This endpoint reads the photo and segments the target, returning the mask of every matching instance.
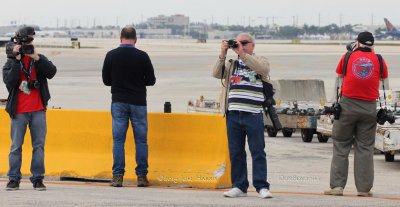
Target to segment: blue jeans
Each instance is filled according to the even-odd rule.
[[[125,171],[125,151],[124,147],[125,145],[126,135],[129,124],[129,118],[131,121],[135,142],[136,150],[136,162],[137,166],[135,170],[137,176],[143,176],[147,175],[148,171],[148,155],[147,132],[148,128],[147,121],[147,106],[140,106],[124,103],[119,102],[115,102],[111,104],[112,123],[113,143],[113,160],[114,160],[112,169],[113,171],[113,175],[124,175]]]
[[[252,158],[253,184],[258,193],[263,188],[269,189],[270,185],[267,181],[267,165],[266,154],[264,150],[265,146],[263,117],[261,113],[257,114],[244,112],[233,111],[229,111],[226,116],[226,120],[229,150],[231,165],[231,177],[232,185],[240,189],[241,191],[246,192],[249,186],[247,171],[246,153],[245,149],[246,135],[247,135],[249,147]]]
[[[21,172],[20,172],[22,160],[22,145],[24,141],[24,137],[26,132],[27,126],[28,124],[30,130],[33,150],[32,154],[31,167],[30,172],[31,170],[32,176],[30,177],[31,183],[39,180],[43,180],[45,171],[44,160],[44,148],[46,135],[47,131],[46,116],[46,112],[42,110],[43,111],[30,112],[18,114],[17,113],[15,118],[11,120],[11,138],[12,142],[9,157],[9,170],[7,175],[9,176],[9,180],[13,180],[19,182],[21,179]]]

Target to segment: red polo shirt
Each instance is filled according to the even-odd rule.
[[[35,89],[31,89],[29,94],[24,93],[22,90],[18,89],[18,94],[17,103],[16,114],[39,111],[44,109],[41,99],[39,90],[40,89],[36,88]],[[29,56],[24,56],[23,61],[25,65],[26,70],[28,70],[30,58]],[[20,87],[22,81],[27,80],[26,77],[25,72],[21,71],[20,73],[20,77],[19,86]],[[31,77],[29,81],[36,79],[36,74],[34,66],[32,64],[31,73]]]
[[[363,100],[370,101],[376,100],[379,96],[379,82],[381,77],[380,66],[379,60],[377,56],[374,52],[368,52],[356,51],[351,54],[347,66],[346,74],[343,81],[342,94],[347,97]],[[344,55],[338,65],[336,71],[337,74],[343,74],[344,70],[344,60],[346,55]],[[388,77],[388,72],[386,64],[382,58],[383,64],[383,77],[386,78]]]

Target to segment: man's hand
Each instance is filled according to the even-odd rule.
[[[36,47],[32,44],[32,42],[28,43],[23,44],[25,45],[32,45],[33,49],[33,53],[31,54],[25,54],[36,61],[40,60],[39,59],[39,56],[36,51]]]
[[[14,54],[15,53],[19,53],[20,47],[21,49],[21,45],[15,45],[13,49]],[[16,56],[17,61],[18,60],[22,59],[21,58],[21,55],[19,54]]]
[[[36,51],[36,49],[34,46],[34,53],[33,54],[29,54],[28,56],[36,61],[38,61],[40,59]],[[33,47],[33,44],[29,44],[32,45]]]
[[[238,54],[241,59],[242,59],[244,58],[246,54],[243,49],[243,47],[241,43],[242,42],[240,42],[235,39],[235,40],[238,45],[238,47],[234,48],[232,48],[233,51],[237,54]]]
[[[223,39],[221,45],[221,52],[219,56],[220,59],[224,59],[226,56],[227,52],[229,48],[228,46],[227,39]]]

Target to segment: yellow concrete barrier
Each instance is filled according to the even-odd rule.
[[[159,185],[215,188],[230,187],[230,166],[225,121],[221,115],[149,113],[148,118],[149,172],[148,177],[151,184]],[[84,178],[107,179],[112,178],[112,128],[110,112],[100,111],[57,110],[47,110],[48,131],[45,148],[45,158],[46,176],[55,176]],[[10,134],[10,119],[3,107],[0,111],[0,174],[6,174],[8,169],[8,155],[11,143]],[[135,148],[131,126],[128,131],[125,148],[126,152],[126,172],[123,180],[136,182],[135,167]],[[28,129],[23,147],[23,161],[21,171],[23,175],[30,175],[30,164],[32,148],[29,131]]]

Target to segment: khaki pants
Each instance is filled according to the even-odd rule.
[[[348,162],[348,156],[353,144],[354,146],[354,174],[356,187],[359,192],[369,192],[373,185],[374,175],[374,167],[373,158],[376,130],[376,101],[365,101],[342,96],[340,103],[342,109],[339,120],[334,121],[332,136],[333,142],[333,153],[330,176],[330,187],[345,187],[347,181],[349,160]]]

